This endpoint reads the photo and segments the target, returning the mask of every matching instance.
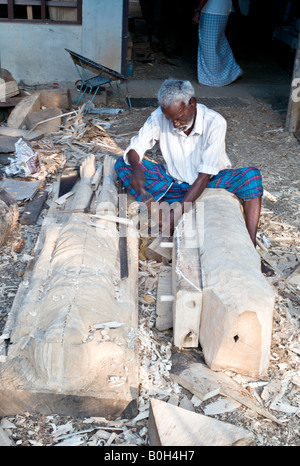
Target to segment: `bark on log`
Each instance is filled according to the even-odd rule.
[[[0,415],[27,411],[47,413],[56,413],[80,416],[97,416],[116,417],[121,415],[134,416],[137,411],[137,295],[137,238],[135,232],[129,229],[130,273],[128,280],[119,281],[119,267],[118,230],[114,223],[96,219],[99,229],[91,226],[87,214],[80,213],[55,215],[56,206],[52,206],[52,210],[44,222],[41,241],[33,266],[27,289],[20,288],[4,333],[9,342],[6,359],[0,366]],[[114,180],[114,161],[109,157],[104,167],[104,183],[102,195],[97,199],[96,211],[103,211],[104,203],[109,196],[111,210],[115,215],[117,196]],[[83,206],[92,191],[90,183],[95,171],[93,160],[83,165],[78,191],[72,199],[71,210]]]

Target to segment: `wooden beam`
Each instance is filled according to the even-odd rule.
[[[286,131],[290,132],[294,132],[299,131],[300,127],[300,33],[299,31],[298,42],[294,64],[292,82],[291,87],[288,107],[285,127]]]
[[[172,267],[173,273],[172,286],[174,298],[173,307],[173,327],[174,345],[178,347],[197,347],[199,343],[199,331],[202,303],[202,281],[199,251],[196,237],[190,237],[190,233],[195,231],[195,211],[194,209],[189,212],[184,214],[174,234],[174,241]]]
[[[223,189],[206,189],[196,203],[196,216],[199,221],[197,229],[199,235],[204,227],[204,233],[199,241],[199,248],[201,260],[201,268],[203,280],[203,296],[199,339],[207,365],[214,370],[231,370],[255,377],[259,377],[265,375],[269,362],[274,304],[275,298],[274,293],[267,280],[261,272],[261,262],[259,254],[254,247],[247,230],[241,205],[237,197]]]

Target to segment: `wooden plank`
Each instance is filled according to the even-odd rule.
[[[294,64],[291,88],[285,126],[286,131],[290,132],[294,132],[299,131],[300,127],[300,98],[299,94],[300,72],[300,32],[299,32],[297,49],[295,57]],[[297,88],[294,89],[293,83],[296,83]]]
[[[189,212],[184,214],[175,230],[174,237],[173,258],[172,263],[173,273],[172,286],[174,298],[173,307],[173,327],[174,345],[180,348],[189,347],[197,347],[199,344],[199,332],[202,304],[202,277],[201,272],[199,250],[197,246],[195,234],[195,211],[194,209]]]
[[[146,256],[149,260],[153,260],[167,264],[172,260],[172,250],[171,248],[161,247],[161,243],[167,241],[167,238],[163,238],[162,236],[158,236],[151,242],[145,250],[145,254]]]
[[[15,97],[7,98],[4,100],[2,102],[0,98],[0,107],[15,107],[23,98],[21,95],[20,97]]]
[[[19,139],[18,137],[2,136],[0,136],[0,153],[14,153],[15,151],[15,144]]]
[[[32,6],[27,5],[26,7],[27,13],[27,19],[32,20],[33,18],[33,11]]]
[[[39,131],[45,134],[53,133],[58,131],[60,127],[62,114],[62,110],[57,107],[52,107],[32,112],[25,117],[25,123],[28,130],[38,128],[38,132]]]
[[[23,225],[32,225],[36,223],[41,212],[44,206],[46,200],[48,196],[48,192],[45,190],[39,190],[35,195],[31,201],[26,205],[24,210],[20,219],[20,223]]]
[[[9,98],[20,94],[20,90],[19,89],[16,81],[14,80],[6,82],[1,82],[0,80],[0,101],[4,102],[5,101]]]
[[[253,434],[249,431],[243,428],[221,421],[178,407],[166,402],[152,398],[150,401],[149,424],[149,438],[151,446],[189,446],[193,447],[202,446],[215,446],[250,445],[254,440]]]
[[[173,306],[172,285],[172,268],[170,267],[159,274],[158,281],[157,291],[156,306],[156,328],[160,331],[168,330],[173,327],[173,315],[172,310]],[[163,299],[167,297],[168,295],[170,299]]]
[[[40,109],[40,96],[38,92],[34,94],[23,98],[14,108],[10,114],[7,121],[7,127],[12,128],[21,129],[25,124],[25,119],[28,114],[36,111]]]
[[[121,222],[119,224],[119,242],[120,264],[120,278],[123,279],[128,277],[128,262],[127,239],[127,226]],[[118,191],[119,191],[118,202],[118,206],[119,216],[120,220],[127,219],[127,197],[125,189],[121,180],[119,180]]]
[[[37,139],[39,139],[44,136],[43,135],[42,133],[38,132],[31,131],[23,129],[19,129],[1,126],[0,127],[0,136],[5,136],[10,137],[21,138],[25,139],[29,141]]]

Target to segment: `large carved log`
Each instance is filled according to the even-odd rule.
[[[92,223],[99,227],[92,226],[88,215],[83,213],[59,214],[54,205],[43,225],[32,269],[28,271],[29,283],[21,285],[5,330],[5,338],[8,343],[5,360],[0,365],[0,416],[24,411],[48,413],[52,412],[78,416],[90,415],[116,417],[121,415],[132,416],[136,414],[138,381],[137,370],[137,241],[135,231],[128,229],[129,279],[119,281],[119,234],[116,223],[98,219]],[[117,193],[114,181],[114,159],[107,158],[104,165],[104,179],[102,191],[97,201],[97,212],[105,210],[116,215]],[[91,181],[95,172],[94,160],[90,158],[82,166],[80,182],[69,211],[84,208],[92,193]]]
[[[246,228],[241,206],[237,198],[226,190],[216,189],[206,189],[195,205],[202,285],[199,295],[201,302],[194,311],[198,311],[200,321],[199,340],[206,363],[211,369],[218,370],[229,369],[255,377],[263,376],[268,366],[270,348],[274,302],[274,293],[267,280],[261,272],[260,259],[259,255],[255,249]],[[186,310],[178,308],[177,313],[177,320],[184,322]],[[181,257],[186,257],[186,250],[180,250]],[[186,284],[192,276],[186,273]],[[177,287],[176,294],[181,291]],[[181,231],[177,227],[177,234]]]

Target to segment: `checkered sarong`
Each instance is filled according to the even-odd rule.
[[[217,175],[213,176],[208,184],[207,188],[223,188],[233,193],[243,200],[250,200],[263,194],[262,178],[259,169],[252,167],[237,169],[227,169],[220,171]],[[145,190],[153,196],[156,201],[163,200],[168,203],[181,202],[191,186],[187,183],[178,183],[167,173],[165,168],[162,164],[158,164],[144,159],[141,163],[144,169],[145,179]],[[116,160],[115,169],[118,177],[123,181],[125,188],[140,202],[140,194],[135,191],[130,185],[131,167],[125,163],[122,156]]]
[[[226,37],[225,32],[228,16],[216,15],[201,13],[200,15],[198,33],[199,38],[198,47],[198,59],[197,64],[198,82],[205,85],[213,87],[220,87],[225,86],[235,81],[242,72],[242,70],[236,62],[230,46]]]

